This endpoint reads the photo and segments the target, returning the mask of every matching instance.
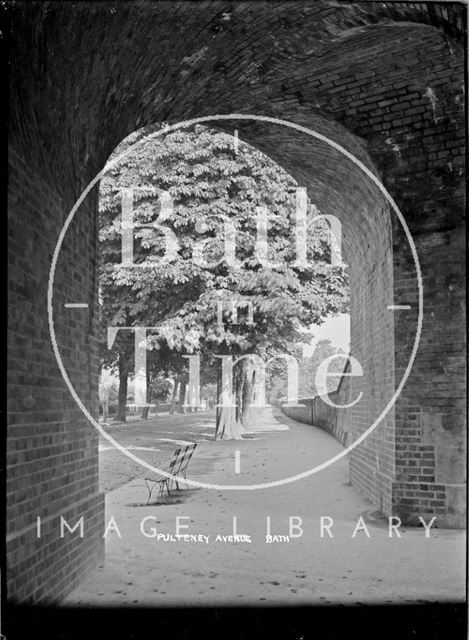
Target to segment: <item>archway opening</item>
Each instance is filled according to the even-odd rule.
[[[337,221],[340,227],[340,246],[350,279],[351,340],[350,353],[364,374],[347,375],[341,380],[336,369],[336,386],[341,386],[336,401],[331,404],[316,400],[315,421],[328,430],[344,444],[349,445],[372,424],[394,392],[393,345],[392,316],[386,307],[392,302],[391,226],[388,208],[381,194],[354,162],[326,143],[273,123],[236,121],[228,123],[217,122],[218,129],[230,132],[234,159],[244,138],[253,146],[263,150],[296,177],[289,186],[291,190],[303,184],[308,196],[310,209]],[[393,415],[392,410],[377,430],[353,453],[351,475],[353,482],[384,510],[390,508],[390,485],[394,470],[385,464],[393,455]],[[188,401],[188,389],[184,375],[178,377],[162,369],[159,373],[159,383],[163,409],[172,413],[177,399],[181,405]],[[324,137],[331,127],[335,139],[340,131],[344,145],[369,167],[373,166],[359,141],[336,124],[325,123],[318,118],[316,125]],[[215,404],[214,380],[207,380],[205,406]],[[381,469],[382,476],[377,483],[375,464]],[[121,185],[131,186],[128,174]],[[135,142],[139,135],[128,138]],[[145,132],[151,135],[153,127]]]

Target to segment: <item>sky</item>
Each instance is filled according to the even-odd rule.
[[[319,326],[311,325],[310,329],[314,334],[314,338],[311,342],[311,345],[307,345],[304,350],[304,356],[310,356],[314,350],[314,347],[318,340],[330,339],[333,345],[342,349],[347,353],[349,352],[350,334],[350,318],[349,314],[342,313],[335,317],[325,320],[323,324]]]

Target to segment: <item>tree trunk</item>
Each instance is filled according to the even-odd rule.
[[[220,406],[216,406],[216,419],[215,440],[236,440],[243,439],[242,435],[245,430],[242,424],[237,418],[236,412],[236,407]],[[222,405],[222,377],[220,372],[217,379],[217,404]],[[238,389],[236,384],[235,393],[235,398],[238,398]],[[236,376],[234,373],[234,379]]]
[[[174,415],[176,406],[176,401],[178,396],[179,386],[179,377],[176,377],[174,381],[174,386],[172,391],[172,395],[170,403],[170,407],[169,411],[170,415]]]
[[[147,386],[146,393],[146,406],[142,407],[141,418],[144,419],[148,419],[149,412],[151,401],[152,396],[151,379],[150,371],[146,371],[146,382]]]
[[[118,406],[116,419],[119,421],[126,422],[126,409],[128,386],[128,373],[124,357],[121,353],[119,356],[119,361],[118,365],[119,369],[119,379],[118,402]]]
[[[254,398],[254,393],[256,377],[256,372],[254,363],[249,360],[243,360],[238,366],[240,367],[239,378],[240,378],[239,383],[241,400],[237,408],[238,414],[238,418],[244,428],[249,429],[253,419],[251,408]]]
[[[179,390],[178,413],[182,413],[182,414],[186,413],[186,408],[184,407],[186,391],[187,387],[187,379],[183,378],[180,383]]]

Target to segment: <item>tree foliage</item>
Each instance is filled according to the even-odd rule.
[[[201,127],[173,131],[156,138],[151,137],[110,170],[101,183],[100,212],[100,235],[101,249],[100,282],[103,326],[141,326],[154,327],[148,334],[147,347],[160,353],[157,358],[162,371],[180,372],[184,362],[182,355],[200,353],[206,366],[213,371],[216,355],[255,353],[265,358],[294,351],[293,345],[304,339],[307,327],[347,308],[347,278],[344,268],[330,265],[331,244],[328,226],[320,220],[308,236],[307,248],[308,266],[297,266],[294,230],[297,185],[290,175],[258,150],[242,143],[236,152],[231,135]],[[134,242],[133,249],[135,266],[122,265],[122,219],[123,191],[133,189]],[[259,207],[268,212],[268,265],[257,252],[256,243]],[[235,266],[224,255],[227,222],[235,229]],[[116,363],[119,348],[128,357],[131,350],[129,338],[121,337],[106,363]],[[238,437],[244,428],[230,416],[223,437]],[[118,150],[122,151],[148,134],[147,129],[128,138]],[[243,365],[244,374],[236,376],[238,386],[246,383],[249,367]],[[237,324],[233,324],[233,310],[239,302],[238,313]],[[254,324],[247,324],[249,305],[252,309]],[[162,191],[170,195],[170,199],[162,197]],[[147,227],[156,223],[157,229]]]

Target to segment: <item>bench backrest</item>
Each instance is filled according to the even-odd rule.
[[[173,475],[177,475],[185,471],[194,452],[196,447],[197,447],[197,443],[193,443],[183,448],[179,449],[175,452],[174,459],[174,464],[171,468],[171,472]]]
[[[197,446],[197,442],[184,447],[180,447],[175,450],[169,463],[168,468],[168,474],[176,476],[185,471],[194,452]],[[158,463],[157,460],[154,461],[155,467]]]
[[[169,464],[169,473],[173,474],[177,473],[177,466],[179,463],[181,455],[182,450],[183,449],[180,448],[176,449],[171,460]]]

